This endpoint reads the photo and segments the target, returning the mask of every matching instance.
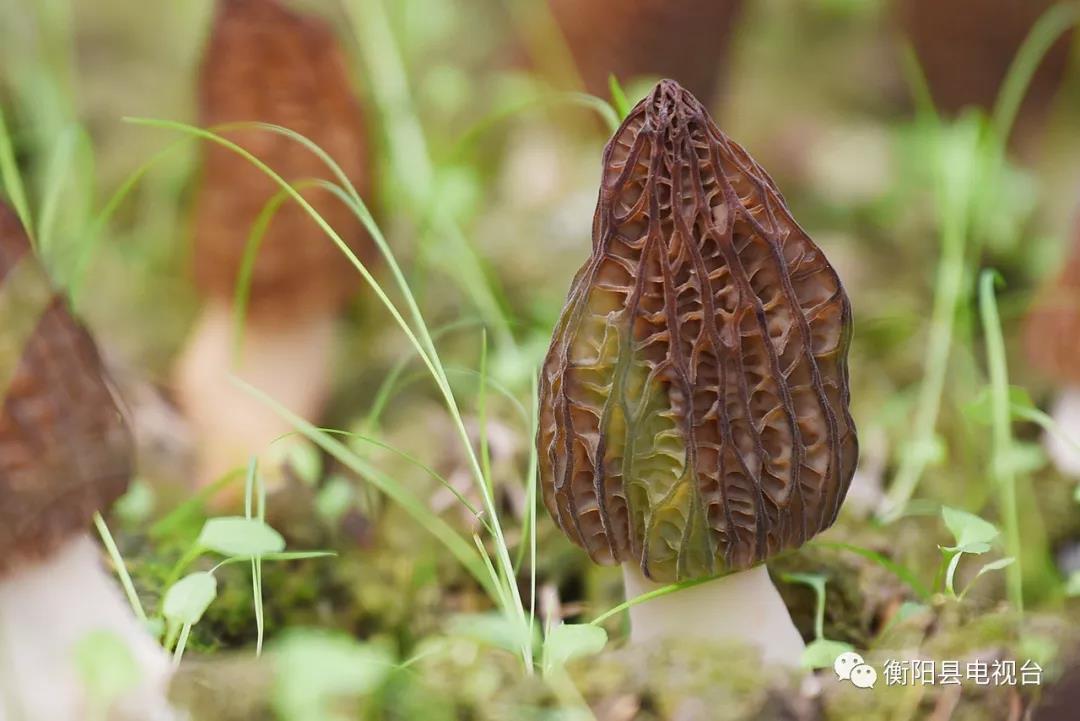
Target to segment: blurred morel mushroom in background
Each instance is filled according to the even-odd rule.
[[[926,78],[934,102],[941,109],[953,113],[967,106],[975,106],[988,110],[992,108],[1014,57],[1037,20],[1060,0],[895,0],[899,24],[910,40]],[[1069,63],[1070,34],[1056,42],[1042,61],[1030,84],[1022,108],[1023,119],[1036,121],[1045,116],[1061,84]]]
[[[3,401],[0,413],[0,720],[9,721],[84,721],[110,709],[91,709],[92,693],[84,688],[76,662],[76,652],[92,633],[107,633],[123,641],[142,676],[111,710],[110,719],[150,719],[171,718],[164,697],[170,666],[162,650],[141,625],[100,561],[100,553],[87,534],[95,512],[107,509],[125,490],[132,472],[133,442],[104,371],[94,340],[69,314],[65,300],[53,291],[14,212],[0,204],[0,385]]]
[[[597,563],[622,563],[629,597],[662,583],[722,577],[630,608],[635,640],[685,634],[721,641],[743,641],[760,648],[765,661],[798,664],[803,643],[762,562],[783,551],[797,548],[835,521],[855,469],[858,444],[849,411],[847,357],[852,325],[849,301],[832,266],[793,218],[765,170],[715,126],[704,107],[676,82],[665,80],[631,112],[604,151],[602,185],[594,218],[592,253],[575,277],[541,372],[538,448],[544,502],[559,527]]]
[[[640,76],[673,78],[709,106],[715,97],[727,62],[730,43],[742,4],[741,0],[568,0],[548,0],[553,15],[564,36],[588,91],[603,98],[608,96],[609,76],[614,75],[623,83]]]
[[[204,484],[243,464],[250,454],[263,452],[270,441],[291,429],[263,405],[229,382],[232,372],[306,418],[317,418],[328,394],[336,315],[357,286],[358,274],[348,259],[300,205],[287,199],[273,216],[257,251],[239,355],[234,359],[233,299],[252,228],[280,187],[242,156],[216,144],[204,144],[202,176],[197,198],[194,258],[195,279],[207,302],[178,365],[178,397],[194,428],[200,456],[197,481]],[[345,59],[331,28],[318,20],[297,15],[273,0],[219,0],[200,80],[200,121],[206,126],[253,121],[278,125],[303,135],[329,154],[366,200],[370,175],[362,115],[349,80]],[[337,182],[331,170],[312,151],[287,136],[262,128],[228,129],[225,134],[293,185],[348,245],[359,252],[367,248],[362,224],[348,207],[329,190],[309,185],[315,178]]]
[[[1059,433],[1046,433],[1044,443],[1049,455],[1060,471],[1075,477],[1080,477],[1080,452],[1073,444],[1080,442],[1080,223],[1078,221],[1071,251],[1060,273],[1045,285],[1029,311],[1024,327],[1024,345],[1029,362],[1058,386],[1058,394],[1051,411]]]

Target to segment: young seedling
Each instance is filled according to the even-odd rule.
[[[802,655],[801,664],[804,668],[816,669],[833,667],[837,658],[846,653],[854,652],[854,647],[847,643],[826,638],[824,630],[827,576],[820,574],[798,573],[789,573],[782,576],[784,582],[802,584],[811,588],[815,594],[814,639],[806,648]]]
[[[847,350],[851,332],[851,308],[835,271],[792,217],[768,174],[714,125],[703,106],[679,84],[665,79],[630,114],[605,150],[591,256],[576,275],[541,372],[538,448],[544,503],[560,528],[597,563],[622,563],[628,598],[658,590],[657,583],[692,582],[696,585],[631,606],[632,638],[638,641],[684,635],[755,645],[766,661],[798,665],[804,645],[762,563],[778,553],[798,547],[834,522],[857,463],[857,440],[848,409]]]
[[[964,555],[980,555],[989,552],[1001,534],[994,525],[975,515],[949,507],[943,507],[941,513],[943,521],[954,538],[954,545],[940,547],[943,557],[943,569],[942,576],[943,590],[953,599],[962,600],[976,580],[986,573],[1007,568],[1015,562],[1015,557],[1007,557],[984,564],[979,570],[968,586],[958,592],[955,583],[955,576],[959,563]]]
[[[291,428],[229,380],[234,373],[307,419],[319,416],[328,391],[337,312],[354,289],[355,271],[303,208],[288,199],[268,176],[245,158],[216,143],[206,143],[196,206],[194,276],[207,301],[177,366],[177,395],[193,426],[200,455],[197,476],[200,484],[211,483]],[[352,210],[322,184],[332,173],[316,154],[288,134],[253,125],[250,120],[284,127],[305,137],[338,161],[346,178],[366,197],[369,172],[362,116],[351,89],[343,57],[332,31],[322,23],[293,14],[273,0],[219,0],[200,80],[200,121],[216,128],[293,184],[349,245],[359,246],[365,234]]]
[[[63,299],[53,291],[14,212],[0,204],[0,470],[0,719],[28,721],[82,721],[110,711],[119,719],[173,719],[165,698],[169,669],[167,659],[101,563],[100,553],[87,534],[90,521],[124,492],[132,471],[132,440],[90,335],[70,314]],[[110,659],[122,658],[131,672],[109,679],[86,673],[105,648]]]

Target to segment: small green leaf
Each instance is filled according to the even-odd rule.
[[[141,478],[135,478],[130,484],[127,492],[115,502],[113,509],[114,513],[123,520],[124,524],[135,525],[147,521],[153,512],[155,501],[155,493],[150,484]]]
[[[946,526],[955,538],[956,545],[945,550],[955,551],[972,554],[980,554],[990,550],[992,544],[1000,534],[998,530],[994,525],[975,515],[961,510],[943,506],[941,510],[942,518]]]
[[[1013,564],[1017,560],[1013,557],[1006,557],[996,561],[990,562],[982,566],[976,575],[976,578],[984,574],[985,573],[1003,569]]]
[[[1070,576],[1065,585],[1065,594],[1071,597],[1080,596],[1080,571],[1076,571]]]
[[[89,633],[76,643],[74,650],[75,666],[84,687],[96,708],[104,710],[120,695],[136,687],[142,678],[142,673],[126,641],[115,632],[104,630],[96,630]]]
[[[273,703],[283,721],[336,721],[344,717],[341,710],[343,702],[372,692],[382,684],[393,667],[390,656],[382,649],[369,644],[363,644],[343,634],[292,630],[273,647],[276,671],[276,681],[273,692]]]
[[[1007,470],[1018,475],[1026,475],[1036,472],[1046,466],[1048,458],[1042,444],[1014,440],[1010,446],[1011,452],[1003,458]]]
[[[280,552],[285,548],[284,538],[275,530],[262,521],[240,517],[223,517],[207,520],[198,538],[198,544],[202,547],[227,556],[242,557],[250,557]]]
[[[329,524],[338,524],[355,500],[355,494],[353,486],[348,480],[341,476],[335,475],[329,479],[315,497],[315,508],[320,517]]]
[[[609,76],[609,88],[613,105],[620,119],[623,120],[630,114],[632,107],[623,88],[616,75],[612,73]]]
[[[562,666],[573,659],[593,655],[600,652],[606,644],[608,639],[607,633],[602,627],[589,624],[561,624],[550,629],[543,647],[543,668],[545,673]]]
[[[990,387],[986,386],[979,393],[974,400],[965,405],[963,411],[969,420],[980,425],[990,425],[992,421],[992,406],[993,402]],[[1035,410],[1036,406],[1025,388],[1018,386],[1010,386],[1008,391],[1010,411],[1014,418],[1020,417],[1023,411]]]
[[[838,656],[844,653],[854,651],[854,647],[847,643],[825,639],[819,639],[808,644],[802,653],[800,664],[805,669],[832,668]]]
[[[268,461],[268,466],[286,467],[300,480],[310,486],[316,485],[322,474],[322,458],[317,447],[305,438],[293,436],[279,441],[271,446]]]
[[[940,435],[935,434],[927,438],[906,442],[901,449],[901,453],[919,458],[924,465],[929,468],[941,465],[947,460],[948,454],[947,444]]]
[[[539,641],[535,627],[527,631],[521,623],[498,612],[477,614],[463,614],[455,616],[451,621],[448,628],[450,634],[466,638],[487,646],[513,652],[517,652],[529,643],[526,633],[532,632],[534,636],[534,646]]]
[[[212,574],[204,572],[195,572],[181,579],[171,586],[166,593],[163,601],[162,612],[167,619],[178,624],[196,624],[217,594],[217,580]]]

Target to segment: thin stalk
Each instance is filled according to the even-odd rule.
[[[191,628],[191,624],[184,624],[181,630],[174,652],[172,660],[174,667],[179,667],[185,651]]]
[[[409,311],[416,325],[415,332],[369,271],[337,233],[303,196],[278,174],[248,151],[215,133],[181,123],[148,119],[128,119],[134,123],[174,130],[218,144],[243,157],[277,184],[316,222],[357,270],[405,334],[432,375],[447,407],[467,455],[470,467],[479,488],[493,529],[497,555],[520,622],[526,623],[526,615],[514,577],[513,566],[492,496],[489,490],[476,452],[472,445],[459,408],[427,326],[411,291],[380,229],[359,196],[328,184],[340,192],[342,197],[354,201],[351,205],[386,258],[391,271],[399,284]],[[249,385],[240,383],[244,388],[276,406],[280,415],[284,409]],[[303,420],[291,414],[284,414],[297,428]],[[304,424],[306,434],[319,434],[310,424]],[[309,436],[313,440],[327,449],[327,440]]]
[[[944,391],[957,312],[962,294],[967,267],[965,255],[969,223],[970,192],[967,186],[971,173],[958,173],[948,164],[942,148],[939,160],[937,203],[941,229],[941,252],[936,274],[934,300],[924,363],[923,380],[919,391],[913,425],[912,445],[915,451],[902,455],[896,475],[886,497],[881,516],[886,522],[897,519],[913,495],[929,460],[926,450],[933,441]],[[966,159],[970,163],[975,151],[973,146]],[[968,142],[978,143],[976,136]]]
[[[500,347],[511,350],[516,347],[500,302],[474,250],[455,220],[437,199],[436,172],[428,148],[426,137],[412,99],[404,63],[394,38],[394,32],[381,0],[353,0],[345,4],[367,68],[372,93],[383,116],[383,123],[397,175],[397,185],[405,194],[414,210],[423,220],[422,225],[425,229],[438,228],[449,242],[448,257],[453,257],[454,269],[448,274],[472,301],[491,328]]]
[[[10,134],[2,111],[0,111],[0,179],[7,195],[27,234],[32,240],[35,236],[33,220],[26,194],[25,188],[16,161]]]
[[[985,338],[987,358],[990,380],[993,450],[991,473],[998,492],[1000,511],[1003,517],[1007,553],[1016,560],[1005,570],[1010,601],[1020,614],[1024,611],[1020,550],[1021,545],[1016,490],[1016,478],[1012,463],[1013,453],[1007,361],[1003,336],[994,293],[995,271],[984,271],[980,279],[979,305]]]
[[[115,568],[115,572],[120,582],[126,597],[136,616],[141,622],[146,623],[148,619],[127,569],[123,558],[107,525],[100,513],[95,513],[93,518],[94,524]]]
[[[528,473],[528,482],[526,495],[529,511],[527,515],[528,523],[525,531],[529,539],[530,559],[530,595],[529,626],[530,630],[535,622],[536,610],[537,562],[537,535],[536,531],[537,511],[538,450],[534,441],[531,445]],[[533,427],[530,439],[535,438],[537,431],[539,414],[538,405],[538,373],[533,373],[531,390]]]
[[[1021,104],[1039,65],[1053,44],[1071,27],[1080,21],[1080,6],[1075,3],[1058,3],[1045,12],[1034,25],[1015,56],[1001,87],[993,112],[992,123],[998,137],[1004,143],[1010,135]]]
[[[594,625],[600,625],[608,619],[621,613],[638,604],[682,590],[703,584],[720,578],[720,576],[709,576],[707,577],[670,584],[634,597],[623,602],[593,619],[590,623]]]
[[[479,387],[477,401],[477,414],[479,427],[478,432],[480,448],[480,456],[483,474],[490,492],[494,492],[488,432],[487,387],[487,340],[486,331],[481,331],[482,338],[480,364]]]

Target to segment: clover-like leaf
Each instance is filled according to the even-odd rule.
[[[941,510],[942,519],[955,540],[955,545],[944,549],[949,551],[973,554],[980,554],[990,550],[992,543],[1000,536],[1000,531],[992,524],[973,514],[954,508],[943,506]]]

